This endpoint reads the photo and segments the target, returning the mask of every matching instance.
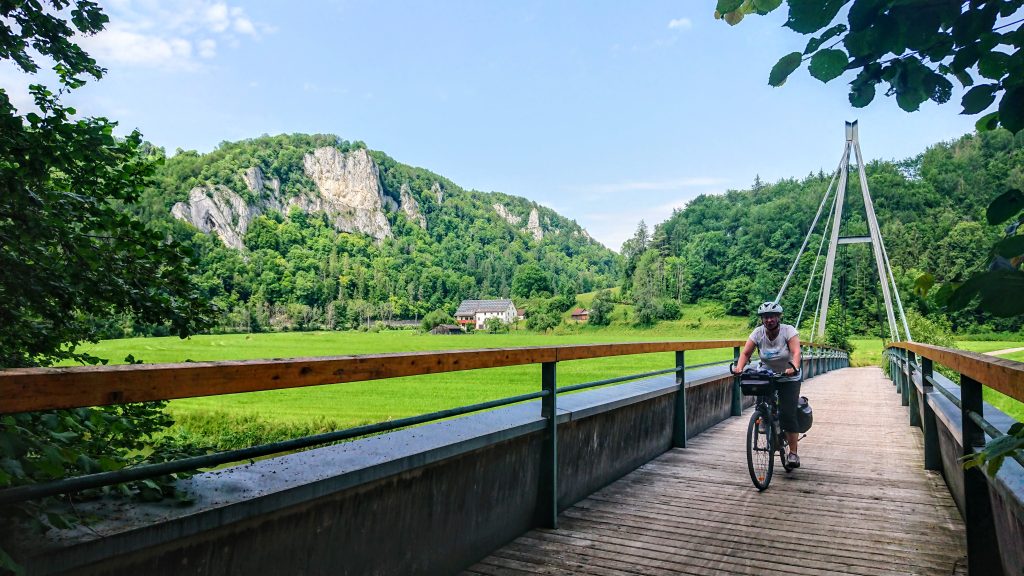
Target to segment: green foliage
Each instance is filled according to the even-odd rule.
[[[149,226],[126,209],[138,201],[155,167],[136,131],[123,140],[112,136],[115,124],[104,118],[77,117],[77,111],[60,103],[60,96],[85,84],[84,76],[100,79],[104,71],[73,41],[76,34],[90,35],[100,31],[108,20],[98,5],[84,0],[56,1],[38,3],[6,3],[0,9],[4,33],[0,38],[0,57],[28,74],[38,72],[35,53],[53,61],[61,88],[56,94],[40,84],[30,87],[37,111],[18,113],[4,89],[0,90],[0,271],[0,367],[39,366],[66,359],[94,363],[100,359],[75,351],[78,343],[99,339],[106,318],[126,315],[149,325],[165,325],[182,338],[205,326],[209,309],[190,273],[191,251]],[[159,403],[14,415],[0,418],[0,488],[31,484],[75,474],[113,470],[147,461],[161,461],[179,456],[184,448],[173,443],[156,441],[154,434],[170,424]],[[77,520],[47,509],[48,501],[18,504],[0,511],[0,515],[25,518],[35,528],[67,527]],[[173,492],[172,476],[119,487],[120,492],[154,500]],[[0,568],[14,569],[8,555],[0,550]]]
[[[916,157],[898,162],[870,162],[865,167],[881,229],[905,307],[934,320],[947,315],[955,331],[1019,331],[1024,325],[1022,316],[996,316],[991,310],[964,308],[948,314],[932,285],[955,284],[985,270],[988,246],[1004,246],[1012,253],[1016,244],[1000,238],[998,229],[985,224],[989,201],[1008,189],[1024,189],[1024,136],[998,129],[933,146]],[[688,304],[702,299],[722,301],[728,314],[745,315],[758,303],[775,297],[831,177],[820,172],[801,179],[789,179],[770,184],[756,182],[752,189],[698,197],[644,237],[649,247],[636,254],[625,254],[627,271],[632,263],[632,276],[625,280],[632,303],[651,309],[657,297],[669,297]],[[866,245],[843,245],[836,261],[834,295],[847,317],[846,333],[888,337],[872,254]],[[805,256],[798,267],[782,303],[790,320],[796,321],[815,258]],[[843,235],[868,235],[861,195],[847,195]],[[814,291],[810,294],[802,319],[810,318],[817,305]],[[1020,304],[1021,298],[1005,297],[998,300],[1005,306]],[[639,308],[641,320],[653,321],[655,314]],[[1001,213],[1013,213],[1010,223],[1018,221],[1010,203]],[[810,238],[810,246],[820,242],[820,230]],[[932,271],[931,278],[921,278],[923,269]],[[1005,258],[1015,266],[1024,258]],[[823,265],[818,262],[818,279]]]
[[[614,302],[610,291],[606,290],[601,290],[594,298],[591,304],[588,320],[589,324],[597,326],[608,326],[611,322],[611,317],[614,307]]]
[[[210,446],[217,450],[229,450],[266,444],[335,431],[349,427],[324,416],[313,416],[300,422],[284,422],[276,420],[269,414],[235,414],[217,411],[196,410],[175,414],[175,425],[167,435],[167,440],[185,444],[197,444]],[[364,420],[352,425],[373,423],[372,421]]]
[[[517,268],[513,277],[511,295],[521,298],[545,297],[552,295],[552,289],[550,280],[545,272],[536,264],[531,262],[522,265]]]
[[[1003,464],[1005,458],[1024,453],[1024,423],[1018,422],[1010,427],[1008,434],[992,440],[985,445],[984,449],[972,455],[964,457],[964,467],[969,468],[985,466],[988,476],[994,478]]]
[[[843,349],[852,352],[853,348],[850,338],[853,334],[847,314],[840,312],[838,302],[834,302],[830,308],[833,312],[827,319],[826,323],[825,338],[825,344]]]
[[[509,324],[505,322],[501,319],[496,317],[491,317],[484,320],[484,329],[487,333],[492,334],[509,333]]]
[[[1005,237],[994,244],[985,257],[981,256],[981,248],[987,242],[979,234],[967,241],[957,255],[970,254],[970,262],[988,261],[988,269],[973,273],[965,282],[952,282],[937,290],[937,299],[953,311],[963,310],[977,298],[979,308],[997,316],[1012,317],[1024,315],[1024,300],[1018,296],[1024,292],[1024,272],[1020,269],[1024,260],[1024,235],[1016,234],[1024,220],[1024,193],[1012,188],[993,199],[986,209],[986,218],[990,225],[1002,224],[1009,220],[1013,220],[1005,230]],[[920,292],[926,294],[935,283],[934,277],[928,273],[918,278],[916,285]],[[959,278],[967,276],[966,272],[954,275]]]
[[[887,83],[886,96],[895,96],[899,106],[908,112],[915,111],[928,99],[942,105],[950,99],[954,79],[969,90],[961,101],[964,115],[980,114],[997,102],[997,109],[979,119],[976,126],[980,132],[1001,126],[1016,134],[1024,128],[1024,55],[1019,51],[1023,42],[1020,28],[1007,30],[1019,23],[1024,0],[980,0],[968,2],[885,2],[874,0],[787,0],[789,11],[785,26],[801,34],[814,34],[803,53],[793,52],[782,57],[769,73],[769,85],[781,86],[803,61],[810,60],[809,73],[824,83],[839,77],[846,71],[857,72],[850,82],[849,100],[854,107],[865,107],[873,101],[878,83]],[[719,0],[714,16],[734,26],[750,13],[767,14],[783,4],[776,0]],[[846,23],[833,23],[845,6],[849,6]]]
[[[575,223],[520,197],[464,190],[443,177],[423,169],[406,166],[378,151],[367,151],[377,165],[384,194],[398,200],[404,193],[414,198],[427,222],[426,230],[406,217],[403,211],[385,212],[395,237],[376,242],[364,235],[339,232],[323,213],[308,214],[294,206],[266,212],[251,222],[244,237],[245,251],[227,248],[217,237],[202,233],[170,217],[170,206],[186,197],[192,186],[224,185],[257,204],[274,206],[273,180],[280,182],[282,205],[289,194],[316,194],[314,183],[303,180],[303,157],[321,146],[333,146],[343,151],[363,148],[362,142],[348,142],[335,136],[292,134],[226,143],[209,155],[181,152],[166,160],[156,175],[156,184],[145,191],[141,215],[153,225],[194,248],[200,260],[196,281],[203,291],[222,311],[216,331],[346,329],[398,318],[416,318],[439,308],[452,309],[463,299],[507,298],[587,291],[611,285],[620,274],[621,258],[591,239]],[[498,203],[523,220],[536,209],[545,235],[540,241],[499,217],[493,206]],[[258,199],[241,179],[247,170],[260,167],[266,184]],[[130,326],[120,337],[148,333],[145,327]]]
[[[421,326],[424,331],[429,331],[439,325],[446,324],[454,324],[454,319],[445,309],[438,309],[426,314],[421,321]]]
[[[563,314],[575,306],[576,302],[575,298],[564,294],[550,298],[531,301],[528,307],[526,325],[529,330],[546,331],[561,324]]]

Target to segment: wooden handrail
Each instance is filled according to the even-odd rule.
[[[29,368],[0,370],[0,414],[184,398],[322,385],[496,367],[586,359],[622,355],[736,347],[745,344],[740,340],[715,340],[576,345],[475,350],[419,352],[287,359],[51,368]]]
[[[887,346],[908,350],[936,362],[1019,401],[1024,401],[1024,363],[977,353],[926,344],[902,342],[891,342]]]

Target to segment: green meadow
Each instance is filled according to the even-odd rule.
[[[174,400],[167,407],[177,422],[174,433],[223,448],[243,446],[393,419],[537,391],[540,386],[540,365],[528,365],[251,393]],[[120,364],[129,354],[146,363],[287,358],[402,352],[676,340],[743,339],[750,332],[746,319],[712,314],[713,307],[697,307],[687,310],[683,320],[661,323],[652,328],[565,326],[548,335],[516,329],[506,334],[433,335],[413,330],[386,330],[378,332],[298,332],[194,336],[184,340],[174,337],[113,340],[82,346],[84,351]],[[663,369],[673,365],[671,352],[558,363],[558,383],[562,386]],[[856,339],[853,361],[855,365],[880,365],[883,344],[879,339]],[[687,352],[687,365],[731,359],[732,349]],[[1022,342],[966,342],[957,344],[963,348],[981,352],[1024,346]],[[985,398],[1024,419],[1020,404],[992,393]],[[1007,357],[1021,360],[1022,352]]]

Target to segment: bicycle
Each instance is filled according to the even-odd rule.
[[[797,381],[801,378],[799,372],[791,376],[785,376],[766,369],[758,370],[748,368],[739,374],[742,395],[756,396],[755,406],[749,422],[746,437],[746,445],[748,469],[753,484],[760,491],[767,489],[770,483],[774,469],[774,453],[778,451],[783,468],[788,472],[794,469],[788,462],[789,447],[785,431],[781,428],[779,408],[779,383]]]

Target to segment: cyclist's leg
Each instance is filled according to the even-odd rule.
[[[789,446],[790,453],[796,454],[799,434],[793,431],[798,428],[796,413],[800,394],[800,388],[801,384],[798,380],[797,382],[786,382],[780,383],[779,392],[779,400],[780,418],[782,427],[786,432],[786,436]]]

